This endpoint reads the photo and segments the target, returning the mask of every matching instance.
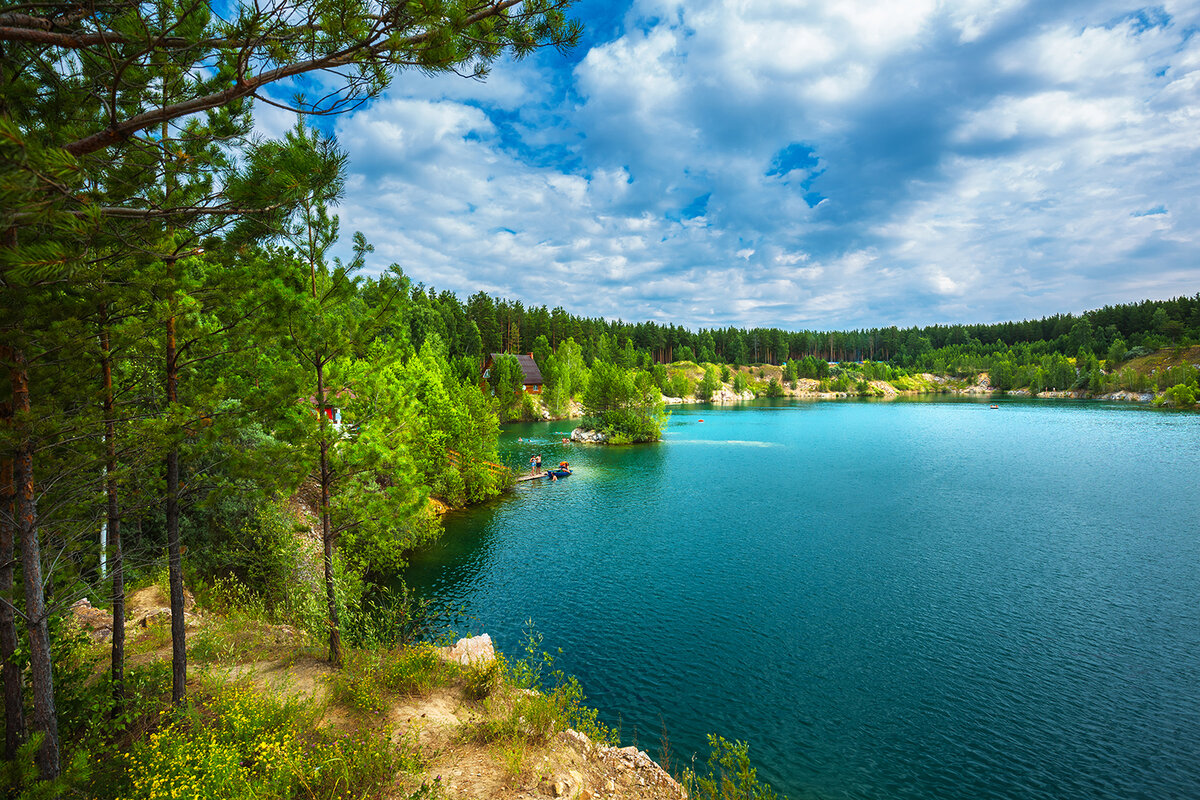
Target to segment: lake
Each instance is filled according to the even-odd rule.
[[[530,618],[563,669],[578,676],[592,705],[631,742],[655,755],[665,727],[674,759],[707,755],[706,733],[747,741],[761,776],[794,800],[802,798],[1055,798],[1200,798],[1200,414],[1084,402],[935,400],[882,402],[762,402],[734,408],[674,407],[663,443],[625,447],[563,445],[570,422],[505,427],[502,460],[515,467],[539,451],[550,464],[569,459],[576,474],[559,482],[526,482],[498,502],[447,517],[445,538],[416,557],[405,578],[422,594],[466,605],[471,633],[488,631],[504,653],[520,655],[522,625]]]

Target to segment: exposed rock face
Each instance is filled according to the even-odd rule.
[[[495,653],[492,641],[489,635],[485,633],[479,636],[459,639],[453,646],[441,648],[442,657],[449,661],[455,662],[465,666],[485,666],[495,660]]]
[[[77,624],[90,635],[93,641],[101,642],[111,640],[113,628],[113,615],[109,612],[93,607],[87,598],[83,598],[72,605],[71,610],[72,617]]]
[[[979,374],[976,383],[960,391],[966,394],[988,394],[995,391],[990,383],[990,378],[988,373],[984,372]]]
[[[1154,393],[1141,393],[1125,390],[1122,390],[1102,395],[1097,399],[1119,401],[1142,402],[1151,402],[1154,398]]]
[[[614,776],[605,780],[603,790],[610,795],[624,796],[627,791],[640,796],[649,791],[656,797],[667,796],[681,798],[687,798],[686,790],[646,753],[633,746],[623,748],[599,745],[593,742],[584,734],[573,729],[568,729],[559,734],[559,740],[578,753],[584,761],[599,765],[602,769],[601,777],[605,774]],[[557,796],[565,795],[582,797],[586,795],[595,796],[593,789],[585,785],[586,781],[578,771],[573,770],[558,777],[548,788]]]
[[[608,437],[603,432],[597,431],[586,430],[582,428],[575,428],[571,434],[571,440],[575,442],[594,443],[604,443],[608,441]]]
[[[171,619],[170,598],[165,597],[157,586],[150,586],[133,593],[127,597],[126,602],[128,625],[132,627],[147,627],[160,624],[169,624]],[[192,612],[195,606],[195,600],[191,592],[184,588],[184,624],[189,627],[196,625],[197,621]]]
[[[711,402],[717,404],[726,404],[755,399],[753,391],[747,390],[740,393],[736,393],[728,386],[722,385],[719,389],[715,390],[712,395]]]

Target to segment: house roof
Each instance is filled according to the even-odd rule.
[[[541,372],[531,355],[525,354],[515,354],[523,373],[523,385],[541,385],[545,383]],[[493,363],[501,356],[506,354],[496,353],[490,353],[490,362]]]

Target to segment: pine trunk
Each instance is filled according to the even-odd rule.
[[[0,464],[0,527],[0,657],[5,703],[5,759],[12,760],[25,737],[24,707],[20,668],[14,657],[18,646],[14,603],[15,526],[16,522],[15,509],[16,490],[14,482],[14,460],[6,453]],[[6,404],[0,410],[4,426],[11,425],[11,407]]]
[[[317,381],[317,400],[319,421],[320,455],[321,513],[322,537],[324,552],[324,566],[327,602],[329,617],[329,656],[331,663],[341,665],[340,634],[340,626],[334,586],[333,563],[333,541],[329,506],[332,475],[329,465],[327,433],[327,422],[324,383],[323,364],[318,360],[316,369]]]
[[[107,521],[108,548],[107,559],[111,568],[113,628],[111,648],[111,671],[114,706],[114,715],[121,712],[124,701],[125,595],[123,569],[123,555],[120,531],[120,511],[117,481],[115,475],[117,467],[111,351],[107,320],[102,309],[102,326],[99,334],[103,377],[103,406],[105,421]]]
[[[173,437],[166,456],[166,500],[165,509],[167,530],[171,617],[172,649],[172,699],[175,704],[182,704],[186,695],[186,634],[184,622],[184,601],[179,528],[179,448]],[[177,402],[177,372],[175,316],[173,310],[167,321],[167,344],[166,359],[167,369],[166,396],[169,413]]]
[[[43,779],[50,780],[60,774],[59,743],[47,613],[43,588],[33,475],[33,444],[28,437],[22,437],[18,444],[14,464],[14,482],[16,489],[16,534],[20,538],[30,653],[30,669],[33,694],[33,730],[45,735],[36,759]],[[27,366],[23,352],[14,348],[11,375],[14,415],[28,414],[31,409]]]

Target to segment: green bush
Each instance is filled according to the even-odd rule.
[[[328,679],[331,696],[336,700],[362,713],[382,711],[398,696],[426,695],[436,687],[448,684],[459,675],[459,667],[442,659],[432,645],[413,645],[389,650],[350,649],[345,654],[342,668]]]
[[[760,782],[748,756],[748,745],[743,742],[730,743],[722,737],[710,733],[708,737],[710,752],[705,774],[701,775],[691,770],[685,770],[682,782],[692,800],[778,800],[779,796],[768,784]]]
[[[1190,408],[1196,405],[1197,396],[1200,392],[1200,388],[1195,381],[1189,384],[1178,384],[1167,389],[1154,401],[1155,405],[1160,406],[1166,405],[1178,408]]]
[[[399,766],[413,767],[417,759],[397,757],[388,738],[373,731],[344,736],[318,727],[315,707],[293,700],[282,702],[244,687],[223,690],[219,694],[182,709],[161,728],[137,744],[125,757],[120,796],[132,800],[197,800],[257,798],[375,796],[391,785]]]

